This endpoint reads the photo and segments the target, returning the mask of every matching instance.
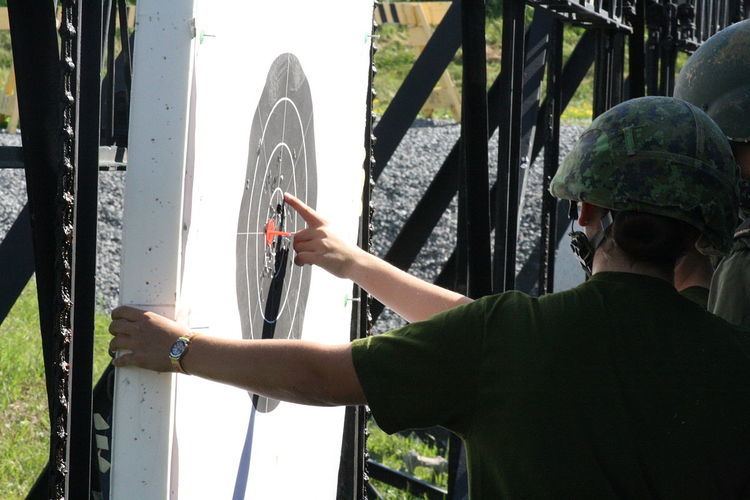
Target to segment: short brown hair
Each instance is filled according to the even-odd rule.
[[[616,213],[611,231],[611,235],[616,245],[626,253],[634,262],[645,262],[653,264],[667,271],[673,269],[678,259],[683,255],[694,245],[699,233],[697,229],[686,223],[675,219],[652,214],[630,211]]]

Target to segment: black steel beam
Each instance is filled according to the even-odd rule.
[[[23,169],[24,165],[23,150],[21,146],[0,146],[0,169]]]
[[[541,250],[539,265],[538,289],[540,294],[553,292],[554,284],[554,269],[557,245],[556,235],[557,231],[557,201],[549,192],[550,182],[557,170],[559,161],[559,140],[562,93],[562,86],[561,82],[562,70],[563,25],[559,22],[555,22],[550,34],[550,55],[547,70],[547,119],[548,126],[545,147],[542,193],[541,236],[540,246]]]
[[[79,71],[79,99],[76,117],[78,124],[78,137],[75,214],[74,224],[73,311],[70,350],[70,394],[68,460],[68,484],[69,498],[86,500],[90,497],[91,481],[93,357],[94,333],[97,217],[100,123],[102,4],[101,0],[79,0],[80,25],[79,42],[80,46]]]
[[[519,190],[520,194],[519,207],[519,213],[523,213],[525,208],[528,166],[530,166],[529,155],[537,130],[537,124],[540,118],[540,105],[541,88],[548,56],[549,37],[555,23],[559,21],[559,18],[546,9],[536,8],[534,12],[532,21],[527,31],[525,46],[526,54],[526,60],[524,68],[524,78],[522,108],[522,124],[520,154],[521,168],[519,172]]]
[[[518,215],[521,123],[521,106],[525,57],[524,45],[525,39],[524,27],[525,3],[512,0],[508,0],[503,2],[503,23],[501,65],[503,81],[499,111],[503,115],[499,125],[498,152],[498,181],[500,188],[496,190],[496,223],[493,268],[493,289],[497,292],[515,288],[516,242]]]
[[[385,260],[402,269],[408,269],[424,245],[435,226],[455,195],[458,181],[458,163],[459,147],[456,143],[405,223],[385,256]],[[563,69],[562,86],[563,99],[561,105],[564,110],[591,66],[594,58],[594,35],[587,31],[578,42]],[[490,136],[498,126],[500,110],[500,90],[501,73],[488,91],[489,130]],[[530,163],[532,163],[543,146],[546,136],[545,114],[541,113],[538,119]],[[442,285],[452,287],[454,283],[455,265],[455,252],[445,264],[435,282]],[[490,196],[491,227],[494,227],[496,212],[494,205],[496,201],[494,186]],[[372,318],[375,322],[383,310],[383,305],[379,302],[373,302],[371,309]],[[544,102],[541,109],[547,106]]]
[[[134,42],[134,34],[129,34],[127,24],[129,4],[129,0],[116,0],[119,20],[121,43],[121,51],[115,62],[115,74],[116,78],[114,100],[114,140],[117,146],[127,147],[128,143],[129,117],[132,80],[132,53],[131,48]]]
[[[582,35],[564,66],[562,80],[562,100],[561,105],[563,110],[565,109],[591,67],[594,61],[595,51],[595,36],[593,30],[588,30]],[[546,116],[543,112],[539,117],[537,125],[537,130],[541,132],[536,134],[534,138],[534,143],[529,163],[533,163],[544,145],[546,140],[546,131],[547,127]],[[545,109],[547,105],[546,98],[540,108]]]
[[[127,162],[127,149],[123,147],[111,146],[100,146],[98,156],[98,166],[100,171],[122,171],[126,170]],[[20,169],[24,168],[24,154],[22,146],[0,146],[0,169]]]
[[[488,161],[488,124],[486,66],[485,5],[483,0],[462,0],[462,22],[463,73],[459,179],[458,221],[457,234],[458,263],[454,289],[477,299],[492,292],[491,272],[492,268],[490,233]],[[464,499],[468,494],[468,485],[465,467],[465,452],[463,444],[458,436],[451,434],[448,458],[448,498],[452,500]]]
[[[104,144],[110,145],[114,143],[115,107],[115,57],[116,19],[115,4],[116,0],[103,0],[104,6],[104,29],[102,35],[102,39],[103,47],[106,47],[105,67],[106,71],[102,84],[101,109],[101,136],[100,141]]]
[[[666,2],[664,8],[666,18],[665,23],[662,29],[661,41],[658,51],[660,60],[659,89],[659,95],[672,96],[674,87],[677,52],[676,40],[677,42],[677,29],[676,6],[670,2]],[[712,10],[712,26],[718,25],[715,19],[714,19],[716,12]],[[718,7],[718,2],[709,2],[710,8]]]
[[[624,38],[622,34],[612,31],[596,30],[596,38],[593,116],[595,117],[622,101],[623,92]]]
[[[61,81],[57,35],[55,28],[55,7],[52,0],[42,1],[8,0],[8,8],[20,119],[23,126],[21,132],[23,144],[27,147],[23,150],[32,229],[40,323],[50,419],[55,397],[54,390],[54,317],[53,312],[54,282],[55,226],[55,197],[57,186],[61,144],[60,139],[61,112],[59,101],[62,86]],[[49,499],[49,489],[45,478],[41,496]]]
[[[461,169],[465,188],[466,214],[465,225],[467,233],[467,291],[470,297],[478,298],[492,293],[488,165],[488,127],[485,26],[485,9],[484,2],[480,0],[462,0],[463,78],[461,136]]]
[[[526,60],[524,67],[524,79],[522,105],[522,125],[520,155],[522,163],[528,163],[528,156],[536,130],[538,120],[541,91],[541,85],[547,60],[547,53],[550,33],[557,19],[548,11],[544,9],[535,9],[532,21],[528,29],[525,42]],[[526,168],[521,171],[521,185],[525,176]]]
[[[365,432],[367,411],[364,406],[346,407],[338,480],[337,500],[359,500],[366,497],[365,478],[366,474],[365,465],[366,439]],[[374,74],[371,68],[368,78],[369,93],[366,104],[364,144],[367,154],[362,166],[364,177],[362,196],[362,210],[359,221],[358,244],[365,251],[370,251],[371,235],[370,227],[371,217],[371,199],[372,189],[371,176],[373,164],[372,150],[373,146],[372,121],[372,83]],[[370,332],[369,307],[369,293],[354,283],[352,290],[351,340],[367,337]],[[374,46],[370,47],[370,62],[374,56]]]
[[[610,34],[608,31],[596,29],[595,33],[596,39],[596,45],[594,69],[593,102],[593,119],[611,107],[611,94],[612,84],[611,80],[612,72],[612,50]]]
[[[0,244],[0,276],[3,276],[3,283],[0,289],[0,325],[5,320],[12,307],[34,273],[34,256],[31,229],[30,211],[27,203],[23,208]]]
[[[128,21],[128,10],[129,8],[127,0],[116,0],[119,21],[121,44],[121,56],[123,65],[124,81],[126,90],[129,96],[131,90],[132,74],[132,57],[130,48],[131,44],[131,38],[129,34]]]
[[[615,32],[611,34],[613,49],[612,81],[611,100],[611,106],[615,106],[624,100],[625,90],[627,83],[625,76],[625,35],[621,33]]]
[[[561,106],[561,114],[566,107],[574,93],[594,62],[596,39],[595,30],[588,30],[579,41],[564,67],[561,82],[562,89]],[[517,275],[517,289],[531,294],[538,281],[540,260],[542,251],[539,242],[533,248],[528,258]],[[553,235],[550,231],[550,241],[554,240],[554,246],[556,249],[568,226],[567,223],[560,222],[567,220],[567,208],[565,203],[557,203],[556,215],[549,215],[559,221]],[[532,164],[544,145],[548,128],[546,115],[543,114],[539,117],[545,120],[544,124],[538,124],[538,129],[545,132],[536,136],[531,158]],[[542,109],[548,105],[546,98]]]
[[[606,2],[599,0],[593,2],[589,1],[528,0],[528,3],[536,8],[546,9],[552,12],[561,20],[581,26],[600,28],[627,33],[631,33],[631,28],[623,18],[623,0],[614,0]]]
[[[656,2],[646,3],[646,13],[645,17],[648,30],[648,36],[646,42],[645,73],[646,95],[659,95],[659,74],[660,48],[665,14],[663,6]]]
[[[106,71],[102,84],[101,114],[101,144],[110,145],[127,146],[127,135],[129,107],[129,99],[131,83],[131,52],[132,38],[129,34],[127,26],[128,9],[127,0],[104,0],[103,13],[104,29],[102,35],[102,42],[106,49],[105,67]],[[119,22],[120,29],[120,52],[115,55],[116,45],[116,28]]]
[[[377,180],[394,152],[416,117],[461,44],[461,14],[460,1],[454,1],[437,27],[375,128],[374,134],[378,138],[374,148],[375,164],[373,170],[373,179]]]
[[[647,0],[635,0],[634,10],[632,16],[630,16],[630,23],[633,28],[633,34],[628,38],[629,58],[629,69],[628,98],[644,97],[645,92],[645,5]]]
[[[587,31],[578,42],[564,67],[561,80],[562,84],[561,110],[564,111],[582,80],[593,63],[594,57],[594,37],[592,32]],[[535,246],[530,257],[524,264],[517,277],[517,288],[522,291],[529,292],[533,289],[538,275],[539,247]],[[547,135],[546,115],[540,112],[530,163],[534,162],[545,143]],[[446,286],[452,282],[456,267],[455,250],[444,265],[434,282],[439,285]],[[567,213],[563,203],[558,206],[557,219],[562,220]],[[566,225],[558,225],[557,232],[555,239],[558,243],[566,228]],[[496,212],[495,207],[491,206],[491,225],[494,229]],[[497,182],[492,188],[490,195],[491,202],[496,201],[495,192],[497,188]],[[548,105],[546,98],[540,109],[546,109]],[[492,103],[492,88],[489,99]]]
[[[111,418],[114,375],[114,367],[110,362],[93,388],[93,408],[92,413],[98,413],[105,421],[109,422]],[[48,462],[38,477],[29,494],[26,499],[47,499],[45,480],[48,473],[49,464]],[[98,488],[92,488],[92,494],[96,491],[108,491],[109,479],[109,471],[92,475],[92,485],[96,485]],[[97,452],[101,454],[103,459],[109,462],[111,458],[109,454],[111,450],[92,450],[92,454]],[[108,443],[111,443],[111,429],[102,431],[101,435],[106,438]],[[92,463],[92,472],[95,467]]]
[[[421,498],[425,498],[437,500],[444,500],[448,492],[431,484],[390,468],[380,463],[370,459],[367,464],[370,478],[387,484]]]

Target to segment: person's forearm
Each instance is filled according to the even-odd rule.
[[[438,313],[462,304],[468,303],[473,300],[465,296],[419,279],[401,270],[381,259],[364,251],[360,250],[356,255],[348,273],[348,277],[385,305],[410,322],[426,320]]]
[[[314,210],[292,195],[286,193],[285,201],[304,219],[308,227],[294,234],[295,265],[317,265],[338,277],[350,279],[397,313],[410,322],[428,319],[435,314],[471,301],[466,297],[418,279],[357,247],[340,239],[330,229],[327,222]]]
[[[183,366],[188,373],[231,385],[272,398],[295,403],[321,406],[365,404],[365,399],[352,364],[350,345],[326,345],[303,341],[279,340],[234,340],[198,335],[193,338],[189,350],[183,359]]]

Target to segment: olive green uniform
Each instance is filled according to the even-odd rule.
[[[466,443],[471,496],[477,498],[734,498],[747,493],[750,468],[750,343],[749,334],[706,312],[678,294],[669,282],[629,273],[597,273],[589,281],[572,290],[536,299],[515,291],[488,297],[389,333],[353,342],[354,366],[375,419],[386,432],[441,424],[460,435]]]
[[[708,309],[709,289],[701,286],[692,286],[687,288],[680,291],[680,294],[684,297],[690,300],[704,309]]]
[[[714,34],[687,60],[675,82],[674,96],[687,101],[703,110],[715,121],[727,138],[738,144],[750,144],[750,121],[747,116],[750,111],[750,19],[736,23]],[[708,309],[734,324],[750,325],[750,235],[741,235],[743,228],[741,227],[732,247],[730,255],[724,259],[716,271],[712,280]],[[739,180],[741,202],[745,210],[750,209],[750,180]]]
[[[735,240],[730,255],[723,259],[717,268],[712,279],[709,300],[709,310],[723,318],[731,323],[750,328],[750,220],[746,220],[735,234]]]

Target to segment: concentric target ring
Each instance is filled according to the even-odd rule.
[[[294,266],[290,238],[283,236],[269,236],[266,229],[270,228],[281,233],[293,233],[305,227],[300,215],[284,205],[283,193],[288,191],[312,207],[316,207],[317,187],[312,100],[307,79],[297,58],[287,53],[278,57],[272,64],[252,122],[244,190],[238,218],[236,245],[236,290],[243,337],[249,339],[275,338],[300,339],[310,280],[310,268]],[[259,412],[271,411],[279,402],[256,396],[253,400]]]

